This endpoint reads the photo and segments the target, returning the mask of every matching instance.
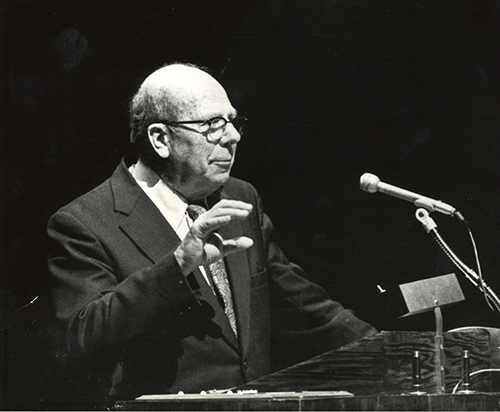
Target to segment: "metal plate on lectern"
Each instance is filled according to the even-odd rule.
[[[441,307],[453,304],[465,300],[465,298],[455,274],[450,274],[444,275],[399,285],[405,301],[407,305],[409,312],[401,317],[405,317],[430,311],[437,307]]]

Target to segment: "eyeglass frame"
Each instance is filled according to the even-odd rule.
[[[218,116],[211,119],[205,120],[174,121],[158,121],[155,123],[160,123],[169,126],[179,127],[184,128],[188,130],[194,131],[201,134],[207,133],[207,134],[211,139],[210,141],[214,143],[218,143],[224,136],[226,132],[226,128],[228,123],[232,124],[241,136],[243,133],[243,128],[244,124],[248,118],[244,116],[239,115],[230,120],[225,118],[221,116]],[[223,131],[219,139],[215,139],[211,138],[210,128],[212,122],[219,119],[224,120],[225,124],[222,126]],[[208,128],[206,131],[201,131],[183,126],[187,124],[207,124]],[[233,122],[238,119],[244,119],[243,123],[239,129],[235,127]]]

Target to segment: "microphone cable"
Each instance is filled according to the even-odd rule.
[[[433,238],[448,257],[455,265],[466,277],[472,283],[481,290],[485,298],[486,302],[492,311],[497,310],[500,314],[500,300],[493,290],[487,285],[483,278],[476,245],[474,238],[467,222],[465,219],[459,219],[465,223],[467,229],[473,246],[476,263],[478,269],[479,275],[460,260],[443,239],[437,230],[437,226],[432,218],[430,218],[429,213],[424,208],[419,208],[416,213],[416,217],[422,224],[427,232],[430,233]]]

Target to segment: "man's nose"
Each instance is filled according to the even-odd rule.
[[[236,143],[237,143],[241,140],[241,136],[239,132],[237,130],[232,123],[227,123],[225,131],[219,143],[222,147],[229,145]]]

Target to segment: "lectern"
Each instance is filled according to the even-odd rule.
[[[445,393],[436,394],[435,353],[435,336],[433,332],[384,331],[370,337],[360,340],[244,385],[232,394],[175,395],[131,401],[118,402],[116,406],[119,410],[422,410],[499,410],[500,394],[495,372],[478,373],[471,377],[471,388],[475,392],[452,394],[453,390],[462,377],[462,354],[464,350],[469,350],[471,371],[490,370],[500,367],[500,331],[496,329],[480,328],[470,328],[456,332],[447,332],[443,334],[445,358]],[[413,388],[413,352],[418,350],[421,355],[421,390],[416,394]]]

